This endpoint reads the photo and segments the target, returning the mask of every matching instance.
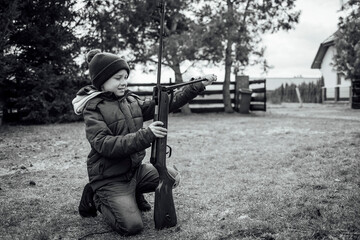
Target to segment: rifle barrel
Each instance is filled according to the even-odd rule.
[[[160,22],[160,35],[159,42],[158,61],[158,65],[157,80],[157,84],[158,88],[160,86],[161,78],[161,68],[162,60],[163,44],[164,28],[165,10],[165,4],[164,0],[161,0],[160,3],[160,7],[159,5],[161,15]]]
[[[173,89],[187,85],[188,85],[199,82],[206,80],[207,79],[202,78],[201,79],[193,80],[194,81],[185,82],[169,86],[166,87],[167,90],[173,90]]]

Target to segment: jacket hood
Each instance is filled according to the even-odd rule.
[[[109,92],[105,92],[97,90],[93,85],[89,85],[82,88],[77,92],[76,97],[72,100],[72,104],[74,109],[75,114],[80,115],[81,115],[88,101],[96,97],[101,94],[103,98],[108,99],[120,99],[125,97],[130,94],[131,94],[131,91],[127,90],[126,91],[124,95],[125,96],[118,97],[113,94],[115,93]]]
[[[77,92],[76,97],[72,100],[72,104],[74,109],[75,114],[80,115],[81,115],[83,110],[85,106],[88,101],[94,98],[104,92],[102,92],[98,90],[93,86],[91,85],[89,85],[82,88]]]

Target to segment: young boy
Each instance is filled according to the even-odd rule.
[[[153,100],[143,101],[136,95],[127,90],[127,80],[130,70],[126,61],[114,54],[101,52],[97,50],[92,50],[87,55],[87,59],[92,86],[87,86],[81,89],[72,103],[77,114],[83,114],[85,123],[86,136],[91,146],[91,150],[88,156],[87,166],[90,183],[85,186],[79,207],[79,212],[82,217],[96,216],[98,211],[102,213],[106,220],[114,230],[123,235],[131,235],[137,233],[143,229],[143,224],[140,211],[149,211],[151,207],[143,197],[143,193],[153,192],[157,186],[159,176],[152,164],[141,163],[145,156],[145,151],[156,138],[166,137],[167,129],[162,127],[163,123],[159,121],[151,123],[147,128],[143,128],[143,122],[154,118],[155,103]],[[216,79],[216,75],[206,75],[204,81],[192,84],[175,93],[170,111],[176,110],[194,98]],[[168,167],[168,171],[176,180],[175,186],[179,181],[179,174],[175,169]]]

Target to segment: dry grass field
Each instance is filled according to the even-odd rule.
[[[360,110],[352,110],[347,106],[305,104],[300,109],[298,104],[269,105],[267,113],[257,112],[247,115],[235,114],[194,114],[187,116],[176,114],[170,116],[168,143],[173,148],[173,156],[168,159],[168,165],[175,165],[181,172],[182,178],[180,186],[173,192],[179,222],[176,227],[159,231],[155,230],[151,211],[143,214],[145,228],[142,233],[128,238],[134,240],[157,239],[161,240],[174,239],[212,239],[216,240],[249,239],[283,240],[288,239],[360,239]],[[85,136],[83,122],[67,124],[16,126],[0,126],[0,239],[126,239],[107,227],[100,214],[97,218],[83,219],[76,213],[82,189],[87,182],[86,159],[89,149]],[[153,204],[154,194],[147,194],[146,198]]]

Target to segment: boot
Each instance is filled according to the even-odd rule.
[[[78,208],[80,216],[85,217],[96,217],[97,215],[97,210],[93,199],[94,193],[89,183],[85,185],[81,198],[80,203]]]
[[[136,194],[136,200],[138,207],[140,210],[141,211],[146,212],[151,210],[151,205],[145,200],[147,199],[145,199],[143,194]]]

